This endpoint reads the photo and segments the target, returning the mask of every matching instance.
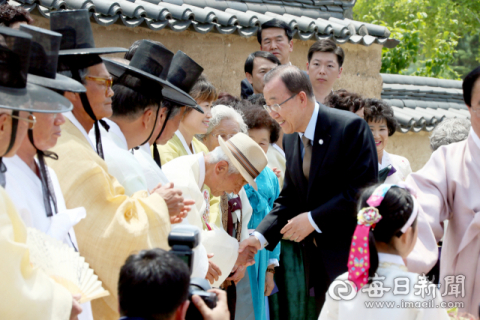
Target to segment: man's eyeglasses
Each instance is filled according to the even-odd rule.
[[[86,76],[85,79],[97,82],[97,83],[105,86],[106,87],[106,91],[105,94],[108,95],[108,91],[110,87],[111,88],[113,84],[113,79],[111,78],[106,78],[90,76]]]
[[[266,111],[267,109],[267,112],[271,113],[272,111],[277,112],[281,109],[281,105],[285,104],[287,102],[296,96],[299,93],[296,93],[281,103],[279,104],[275,104],[271,106],[265,105],[263,106]]]
[[[28,118],[25,118],[9,114],[11,117],[15,119],[24,121],[28,123],[29,124],[28,129],[33,129],[36,123],[36,119],[34,115],[32,114],[29,115]]]

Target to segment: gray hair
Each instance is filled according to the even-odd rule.
[[[466,139],[468,136],[471,125],[470,121],[465,119],[453,118],[449,118],[451,119],[446,119],[439,123],[436,127],[432,132],[430,138],[430,144],[432,151],[437,150],[440,146],[462,141]]]
[[[289,90],[291,95],[300,93],[301,91],[305,92],[308,99],[315,101],[315,98],[312,85],[306,73],[295,66],[287,65],[282,65],[274,68],[267,73],[264,77],[264,81],[265,85],[270,82],[270,81],[279,77],[285,85],[288,91]]]
[[[205,158],[205,161],[210,164],[215,164],[221,161],[226,161],[228,164],[228,174],[238,174],[239,172],[235,166],[233,164],[229,158],[224,152],[220,146],[217,146],[213,151],[209,152]]]
[[[204,134],[196,134],[197,139],[202,141],[220,124],[222,120],[227,119],[232,120],[238,123],[240,128],[240,132],[247,134],[248,128],[244,121],[243,114],[240,110],[235,110],[234,108],[224,105],[216,105],[211,109],[212,117],[210,120],[209,126],[207,132]]]

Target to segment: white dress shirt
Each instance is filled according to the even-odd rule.
[[[473,127],[471,127],[470,130],[470,135],[472,136],[473,140],[478,147],[480,148],[480,139],[479,137],[473,129]]]

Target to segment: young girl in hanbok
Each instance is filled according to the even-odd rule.
[[[381,319],[396,320],[415,319],[436,320],[449,319],[447,312],[448,306],[444,306],[439,290],[422,275],[409,272],[403,261],[413,249],[417,238],[417,217],[419,208],[415,199],[408,190],[396,185],[383,184],[370,187],[363,192],[359,200],[358,223],[352,241],[348,265],[349,271],[336,279],[330,286],[319,320],[330,320]]]

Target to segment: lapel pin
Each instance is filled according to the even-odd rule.
[[[324,142],[323,139],[320,139],[319,142],[320,145],[323,145]]]

